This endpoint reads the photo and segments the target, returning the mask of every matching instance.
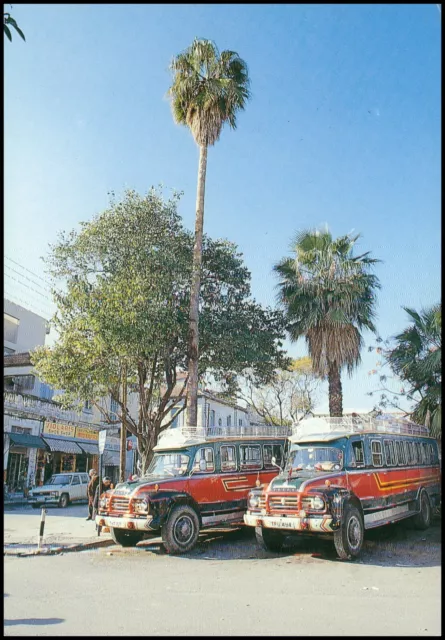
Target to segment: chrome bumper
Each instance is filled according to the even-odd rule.
[[[96,525],[106,527],[129,530],[146,531],[152,531],[150,526],[154,516],[148,516],[144,518],[115,517],[104,515],[97,515],[95,519]]]
[[[293,517],[271,516],[247,512],[244,516],[244,523],[249,526],[263,526],[261,527],[291,531],[310,531],[322,533],[332,533],[332,516],[328,515],[313,517]]]

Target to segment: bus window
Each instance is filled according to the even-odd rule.
[[[404,442],[400,440],[397,440],[394,444],[396,450],[398,465],[402,466],[406,464],[406,458],[405,451]]]
[[[362,440],[358,440],[351,443],[352,447],[353,458],[351,461],[351,465],[357,467],[365,467],[364,448],[364,444]]]
[[[371,440],[371,452],[372,462],[373,466],[378,467],[383,466],[383,459],[382,446],[380,441],[376,440]]]
[[[396,464],[396,459],[394,449],[394,444],[392,440],[384,440],[384,448],[385,452],[386,464],[389,466],[395,466]]]

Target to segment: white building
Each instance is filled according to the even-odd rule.
[[[21,492],[31,485],[40,484],[52,473],[63,471],[85,471],[91,468],[98,468],[98,432],[106,427],[99,412],[86,402],[81,412],[63,409],[51,399],[59,392],[39,380],[31,364],[29,351],[44,344],[48,333],[46,319],[14,303],[4,299],[4,481],[11,492]],[[105,472],[116,482],[119,466],[120,438],[108,435],[102,463]],[[131,452],[127,456],[128,475],[133,469],[133,456]]]

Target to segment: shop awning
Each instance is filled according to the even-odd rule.
[[[98,445],[94,443],[89,443],[77,442],[76,444],[88,455],[99,455],[99,452]]]
[[[119,466],[120,464],[120,452],[116,451],[105,450],[104,452],[102,461],[104,466]]]
[[[7,433],[9,436],[11,444],[12,445],[20,446],[30,448],[36,448],[46,450],[47,448],[44,441],[40,437],[27,434],[11,433]]]
[[[45,437],[44,440],[48,445],[51,451],[56,452],[60,452],[70,454],[82,454],[83,452],[76,443],[72,441]]]

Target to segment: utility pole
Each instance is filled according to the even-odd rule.
[[[122,367],[122,402],[123,406],[122,415],[121,431],[120,446],[120,473],[119,482],[125,482],[126,460],[126,418],[127,396],[127,367],[125,362]]]

